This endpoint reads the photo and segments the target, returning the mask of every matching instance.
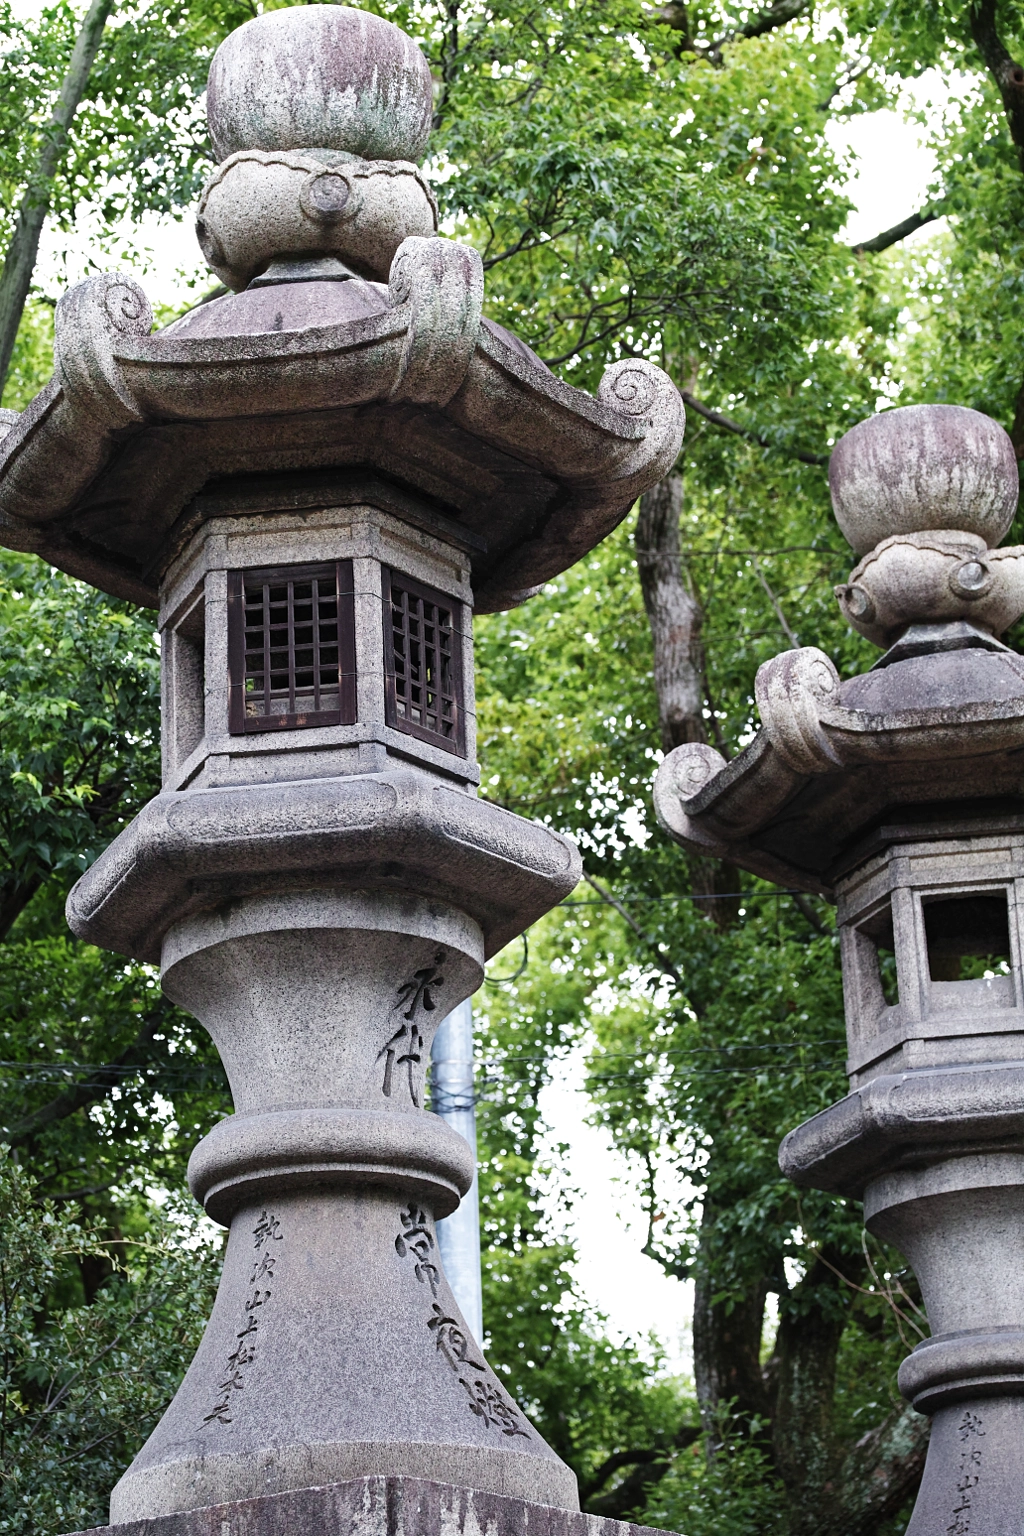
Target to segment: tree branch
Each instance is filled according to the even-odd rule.
[[[780,445],[755,430],[743,426],[731,418],[707,406],[685,389],[681,393],[685,405],[717,427],[744,438],[766,449],[773,449],[801,462],[816,466],[826,466],[829,461],[829,455],[812,454]]]
[[[651,952],[659,968],[674,981],[681,991],[685,990],[681,974],[661,952],[654,940],[645,934],[620,901],[584,871],[583,878],[607,904],[612,906]]]
[[[819,934],[824,934],[827,930],[826,925],[822,922],[813,908],[808,897],[803,893],[795,891],[791,893],[796,906],[810,926]]]
[[[728,44],[739,40],[757,38],[775,30],[813,9],[813,0],[775,0],[741,25],[731,28],[710,42],[703,42],[694,37],[688,7],[682,0],[668,0],[654,11],[654,16],[680,34],[680,46],[684,52],[697,52],[718,64],[722,49]]]
[[[751,557],[753,568],[759,582],[766,594],[778,620],[788,643],[792,649],[800,649],[799,640],[789,624],[787,618],[779,600],[769,583],[764,573],[757,555]]]
[[[143,1065],[156,1032],[163,1027],[164,1021],[156,1017],[142,1029],[128,1048],[112,1062],[92,1073],[90,1082],[71,1087],[12,1126],[2,1128],[2,1139],[12,1148],[27,1142],[48,1126],[67,1118],[81,1108],[105,1098],[115,1086],[124,1082],[124,1068]]]
[[[46,126],[37,162],[31,172],[22,198],[0,281],[0,392],[8,373],[22,313],[30,288],[42,229],[50,204],[52,182],[64,155],[69,129],[87,86],[90,73],[114,0],[93,0],[78,35],[56,105]]]
[[[985,65],[999,89],[1007,122],[1022,170],[1024,170],[1024,67],[1012,58],[999,35],[996,22],[997,0],[973,0],[967,13],[972,37]]]
[[[781,27],[807,13],[812,9],[813,0],[774,0],[774,2],[749,20],[742,26],[726,36],[723,41],[730,41],[740,38],[752,39],[766,34]]]
[[[855,255],[884,251],[926,225],[942,216],[943,204],[935,204],[913,214],[898,224],[868,240],[860,242],[851,247]]]

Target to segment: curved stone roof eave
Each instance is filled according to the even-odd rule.
[[[54,377],[0,440],[0,542],[33,552],[116,596],[155,605],[160,551],[167,528],[209,477],[230,466],[232,434],[258,426],[256,456],[268,471],[305,466],[293,441],[299,421],[313,468],[331,460],[333,423],[369,408],[378,423],[394,411],[428,423],[420,437],[430,443],[429,421],[439,414],[457,445],[472,459],[473,444],[516,472],[551,486],[544,507],[523,517],[514,542],[473,581],[481,610],[511,608],[580,558],[614,528],[641,494],[669,470],[682,444],[683,402],[666,374],[643,359],[625,359],[606,368],[596,399],[567,385],[481,323],[482,271],[476,251],[447,240],[414,237],[403,242],[392,266],[386,311],[337,324],[271,333],[198,338],[151,331],[152,313],[142,289],[124,274],[103,274],[71,289],[58,306]],[[154,529],[115,510],[117,461],[141,438],[196,427],[188,463],[170,464],[167,453],[139,458],[138,496],[160,506],[162,524]],[[405,483],[434,495],[446,484],[445,468],[401,463]],[[364,435],[367,463],[375,450],[372,432]]]
[[[881,815],[915,806],[1019,796],[1024,814],[1024,669],[1016,656],[1012,665],[1022,674],[1018,694],[944,706],[892,708],[884,711],[850,708],[841,702],[839,675],[828,656],[809,646],[784,653],[761,667],[754,687],[762,723],[752,742],[730,762],[706,744],[688,744],[671,751],[658,770],[654,791],[655,808],[662,830],[690,851],[730,861],[774,883],[834,899],[833,883],[849,851]],[[813,800],[818,811],[809,835],[817,840],[814,863],[802,856]]]

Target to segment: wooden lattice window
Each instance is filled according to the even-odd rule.
[[[452,598],[383,567],[385,692],[386,722],[398,730],[458,754],[465,755],[463,688],[461,657],[462,636],[458,622],[462,606]]]
[[[229,729],[232,734],[355,723],[356,712],[353,576],[351,560],[311,567],[229,572]]]

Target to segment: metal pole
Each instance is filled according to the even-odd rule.
[[[466,1139],[476,1154],[476,1132],[472,1006],[468,998],[444,1019],[435,1034],[431,1055],[432,1109]],[[453,1215],[437,1222],[437,1235],[443,1266],[458,1305],[476,1340],[481,1341],[483,1333],[478,1181],[475,1173],[472,1186]]]

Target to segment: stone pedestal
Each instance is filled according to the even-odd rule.
[[[545,1505],[539,1502],[405,1476],[375,1476],[210,1506],[99,1529],[95,1536],[656,1536],[651,1528]]]
[[[495,1378],[455,1304],[441,1267],[433,1219],[450,1213],[473,1179],[472,1155],[463,1138],[422,1107],[430,1041],[445,1007],[473,990],[481,977],[483,933],[465,913],[409,895],[320,891],[248,898],[177,923],[163,941],[163,988],[209,1028],[228,1072],[236,1111],[195,1148],[189,1182],[209,1213],[231,1230],[216,1306],[196,1358],[165,1417],[111,1496],[111,1519],[117,1523],[367,1474],[412,1475],[571,1508],[576,1504],[575,1478],[539,1437]]]

